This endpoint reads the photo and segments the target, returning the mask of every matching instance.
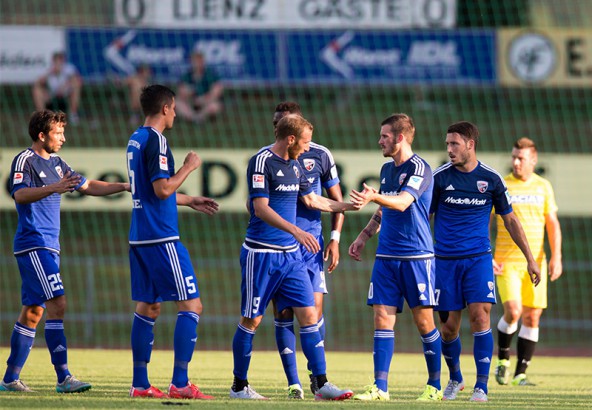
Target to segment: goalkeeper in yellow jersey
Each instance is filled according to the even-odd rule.
[[[510,347],[512,339],[518,328],[518,320],[523,319],[518,333],[516,369],[511,384],[519,386],[534,385],[526,377],[526,370],[533,356],[536,344],[539,338],[539,323],[542,312],[547,306],[547,262],[544,250],[544,238],[546,229],[551,252],[548,268],[548,274],[552,282],[562,275],[561,232],[553,190],[550,182],[533,172],[537,163],[537,149],[535,143],[527,138],[520,138],[514,144],[512,151],[512,173],[505,177],[513,208],[523,227],[531,250],[541,268],[541,281],[537,288],[533,285],[528,274],[526,260],[505,229],[501,218],[497,216],[497,237],[493,264],[499,294],[503,305],[504,313],[498,324],[498,359],[495,373],[497,382],[502,385],[510,383]]]

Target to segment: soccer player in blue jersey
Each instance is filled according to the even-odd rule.
[[[32,146],[18,154],[12,162],[10,178],[10,192],[15,201],[18,218],[18,225],[14,240],[14,254],[17,260],[22,280],[21,294],[22,298],[22,309],[12,333],[10,355],[7,361],[7,368],[0,385],[0,391],[32,391],[19,377],[33,344],[37,326],[46,310],[45,339],[57,376],[56,392],[61,393],[83,392],[90,389],[91,385],[72,376],[67,365],[67,346],[63,323],[66,305],[66,298],[60,270],[60,211],[61,195],[77,190],[87,195],[102,196],[129,190],[129,183],[110,183],[87,179],[73,170],[56,154],[66,141],[64,131],[66,123],[66,114],[42,109],[33,113],[29,122],[29,134],[33,141]]]
[[[252,351],[253,339],[267,306],[271,300],[275,299],[278,312],[291,307],[300,325],[300,337],[303,351],[309,363],[316,385],[315,400],[345,400],[353,394],[350,390],[342,390],[327,381],[324,345],[318,327],[318,318],[315,306],[313,288],[298,244],[302,245],[311,253],[316,254],[321,250],[317,238],[296,225],[297,202],[301,200],[310,208],[328,212],[340,212],[357,209],[355,205],[335,201],[315,194],[297,159],[303,153],[309,150],[313,129],[313,125],[299,115],[291,114],[281,119],[276,126],[276,142],[270,147],[261,150],[250,159],[247,171],[250,219],[240,258],[242,274],[241,318],[233,340],[234,379],[230,394],[230,398],[247,399],[266,399],[250,387],[247,377]]]
[[[149,383],[147,368],[154,339],[153,328],[159,315],[162,301],[175,301],[178,310],[174,338],[174,363],[172,380],[167,393],[170,398],[199,399],[214,399],[203,393],[188,379],[188,365],[191,360],[197,339],[197,327],[202,309],[197,281],[187,249],[180,242],[178,223],[177,205],[184,205],[212,216],[218,211],[218,204],[210,198],[189,196],[176,192],[188,176],[201,165],[201,160],[195,152],[188,152],[182,165],[176,172],[173,156],[163,131],[172,128],[175,118],[175,93],[163,85],[151,85],[143,89],[140,100],[143,111],[146,117],[144,125],[138,128],[130,137],[127,148],[127,163],[133,203],[132,216],[129,238],[130,248],[129,252],[132,290],[132,298],[136,303],[131,339],[133,358],[133,378],[130,396],[160,398],[167,396]]]
[[[379,232],[379,241],[368,296],[367,304],[373,307],[374,317],[374,383],[366,388],[365,392],[354,396],[354,400],[389,400],[388,385],[388,375],[395,344],[394,328],[397,313],[402,312],[405,299],[409,306],[422,341],[424,354],[428,370],[428,382],[418,401],[439,401],[442,396],[440,381],[441,359],[441,338],[433,316],[435,278],[433,244],[429,221],[429,209],[432,197],[432,172],[428,163],[412,151],[412,143],[416,134],[413,119],[404,113],[390,115],[381,124],[379,143],[384,157],[393,159],[383,165],[380,174],[380,190],[364,185],[364,191],[351,191],[352,202],[362,206],[370,202],[377,203],[379,207],[349,249],[349,254],[357,261],[361,261],[361,252],[369,238]]]
[[[325,340],[325,322],[323,314],[323,304],[324,294],[328,293],[324,269],[324,261],[329,260],[328,272],[331,273],[337,266],[339,262],[339,240],[345,214],[337,212],[332,214],[330,242],[324,247],[324,239],[322,235],[321,212],[305,206],[303,202],[299,201],[297,206],[296,225],[315,236],[320,245],[320,251],[315,254],[309,252],[304,246],[300,246],[303,258],[307,265],[308,274],[312,282],[318,321],[318,325],[322,340]],[[311,142],[309,150],[301,154],[298,159],[305,177],[311,182],[314,192],[320,196],[324,187],[329,198],[341,202],[343,199],[335,162],[330,151],[322,145]],[[294,399],[303,399],[304,393],[298,375],[295,351],[296,347],[296,337],[294,332],[293,311],[288,308],[278,313],[274,299],[273,303],[276,341],[288,383],[288,397]],[[273,117],[274,130],[280,119],[289,114],[295,114],[302,115],[300,106],[297,102],[288,101],[277,104]],[[309,368],[310,385],[313,395],[317,389],[314,383],[315,379]]]
[[[519,220],[513,212],[505,182],[498,172],[477,160],[476,151],[479,140],[479,132],[476,126],[470,122],[462,121],[449,125],[446,137],[447,150],[450,161],[435,170],[433,197],[430,213],[435,214],[434,228],[436,263],[436,292],[438,299],[436,310],[440,311],[442,340],[442,352],[450,371],[450,380],[444,392],[443,400],[454,400],[459,392],[465,388],[460,366],[461,342],[459,337],[462,310],[468,306],[470,328],[473,335],[473,352],[477,376],[470,401],[487,402],[489,372],[493,350],[493,337],[490,325],[491,306],[496,303],[492,255],[489,234],[489,222],[492,209],[502,218],[505,227],[526,258],[528,272],[534,285],[538,285],[540,278],[539,268],[531,252],[524,232]]]

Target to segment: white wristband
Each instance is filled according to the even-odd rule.
[[[330,235],[330,240],[334,240],[339,243],[340,239],[340,237],[341,233],[339,231],[333,230]]]

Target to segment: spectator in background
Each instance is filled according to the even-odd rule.
[[[72,125],[77,125],[79,121],[78,111],[82,84],[82,80],[77,68],[72,64],[67,62],[65,53],[61,51],[53,53],[51,65],[47,73],[43,75],[34,83],[32,93],[36,111],[45,109],[66,111],[69,115],[69,120]]]
[[[207,68],[205,58],[202,52],[194,50],[191,56],[191,68],[189,72],[182,76],[178,89],[177,107],[177,111],[180,116],[185,119],[196,123],[200,123],[220,113],[223,107],[221,99],[223,94],[223,86],[220,78],[215,71]]]
[[[129,105],[131,112],[130,118],[129,120],[130,124],[137,124],[142,116],[142,110],[140,102],[140,96],[143,88],[149,85],[153,73],[151,67],[145,63],[136,68],[136,72],[125,78],[125,84],[128,91]]]

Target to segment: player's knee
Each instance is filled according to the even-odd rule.
[[[288,320],[293,319],[294,315],[292,309],[288,308],[287,308],[277,313],[276,318],[279,319],[284,320]]]
[[[40,306],[34,305],[36,306],[24,306],[22,311],[18,318],[18,322],[24,326],[35,329],[43,316],[44,308]]]

